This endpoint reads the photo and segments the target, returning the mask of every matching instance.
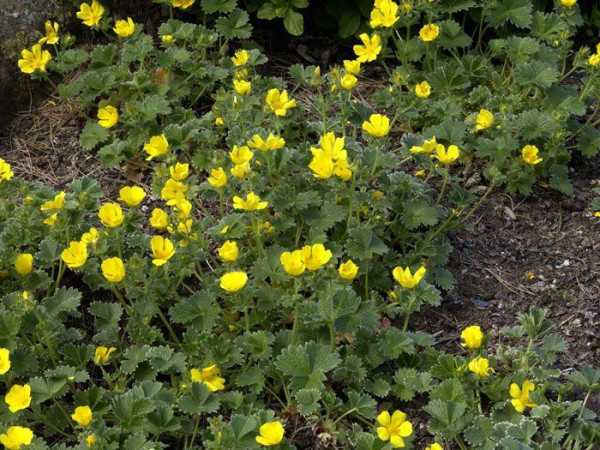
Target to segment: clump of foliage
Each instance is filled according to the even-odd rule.
[[[392,83],[391,91],[382,91],[377,97],[380,107],[396,107],[396,118],[407,131],[405,152],[423,140],[433,138],[458,145],[467,158],[474,158],[484,163],[484,175],[494,184],[506,184],[509,191],[529,193],[535,180],[547,180],[553,188],[566,193],[572,193],[567,166],[572,151],[578,151],[588,157],[596,156],[600,148],[600,136],[597,104],[600,92],[600,48],[575,47],[574,35],[584,23],[576,1],[557,1],[547,9],[542,1],[538,7],[531,1],[500,0],[496,2],[480,1],[459,2],[458,1],[404,2],[399,7],[392,1],[378,1],[369,21],[374,30],[369,39],[377,39],[374,55],[387,67],[391,59],[398,63],[394,69],[388,69]]]
[[[268,60],[258,49],[230,49],[231,40],[251,34],[248,16],[231,2],[202,2],[204,9],[213,4],[214,27],[169,19],[153,37],[130,18],[112,21],[100,3],[83,4],[76,16],[87,26],[106,32],[111,41],[89,51],[68,48],[57,25],[50,23],[45,41],[22,54],[21,70],[52,82],[57,74],[78,70],[76,78],[57,87],[61,95],[75,97],[89,117],[80,139],[87,149],[96,149],[106,165],[129,164],[148,170],[149,186],[124,186],[116,198],[105,199],[97,182],[84,177],[60,192],[22,180],[0,159],[0,379],[8,395],[0,406],[0,441],[7,448],[101,448],[105,449],[208,448],[302,448],[301,430],[310,429],[314,445],[364,449],[399,448],[425,444],[432,448],[591,448],[600,441],[597,417],[586,407],[589,396],[600,388],[600,371],[589,367],[562,378],[555,361],[568,347],[539,308],[517,318],[517,326],[503,330],[503,344],[490,345],[487,333],[475,324],[464,329],[449,352],[438,347],[432,335],[412,328],[410,319],[424,307],[436,306],[453,281],[446,267],[451,249],[448,233],[460,226],[478,206],[451,170],[465,150],[459,135],[413,142],[421,149],[404,156],[393,140],[403,128],[397,112],[375,111],[353,97],[361,78],[361,62],[353,59],[323,75],[318,67],[291,67],[292,85],[279,78],[261,76],[257,69]],[[367,63],[377,47],[368,42],[356,54]],[[171,7],[188,10],[194,0],[172,0]],[[404,171],[409,159],[420,167],[414,175]],[[442,183],[437,193],[428,184],[431,179]],[[54,57],[46,48],[49,44],[59,51]]]

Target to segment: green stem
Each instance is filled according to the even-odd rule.
[[[172,328],[170,324],[154,300],[151,296],[147,296],[154,307],[163,323],[168,330],[172,338],[177,344],[181,344],[177,336]]]
[[[437,198],[436,203],[437,205],[441,200],[442,198],[446,188],[448,181],[449,170],[448,166],[445,166],[445,168],[443,176],[443,182],[441,190]]]
[[[460,223],[461,224],[465,223],[470,217],[481,205],[493,189],[493,186],[489,186],[485,193],[482,196],[476,204],[469,212],[466,216],[464,216]]]

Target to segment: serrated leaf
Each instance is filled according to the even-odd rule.
[[[318,410],[319,406],[319,402],[321,398],[321,394],[319,390],[315,389],[301,389],[296,393],[295,398],[299,405],[299,409],[301,414],[305,416],[309,415],[313,413]]]
[[[190,414],[194,414],[213,413],[217,411],[219,407],[219,400],[215,395],[211,393],[208,387],[205,383],[192,382],[191,385],[190,394],[179,399],[178,404],[179,408],[185,413]]]
[[[105,128],[101,126],[96,122],[88,121],[86,125],[82,131],[80,137],[80,143],[82,147],[88,150],[92,149],[98,145],[106,141],[110,137],[110,132]]]
[[[178,323],[189,324],[199,331],[211,331],[215,323],[218,312],[214,306],[210,294],[204,291],[198,291],[191,296],[182,300],[170,309],[169,315],[174,323]]]
[[[346,244],[346,251],[351,258],[361,260],[367,260],[373,258],[374,254],[383,255],[388,251],[388,248],[382,240],[374,233],[372,229],[366,228],[352,228],[349,232],[350,238]]]
[[[492,26],[497,28],[503,25],[507,22],[510,22],[517,27],[522,28],[526,28],[531,24],[532,18],[532,12],[533,6],[531,0],[499,0],[493,8],[489,12],[486,18],[487,22]]]
[[[215,24],[215,29],[227,39],[232,39],[236,38],[243,39],[248,39],[251,35],[252,27],[250,23],[248,14],[244,11],[236,9],[226,17],[219,17]]]

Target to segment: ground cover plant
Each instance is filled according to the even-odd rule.
[[[546,153],[566,139],[544,134],[529,139],[527,150],[515,156],[523,138],[524,107],[539,117],[559,86],[520,83],[518,72],[529,63],[536,78],[545,79],[550,64],[566,61],[567,55],[541,45],[517,61],[478,47],[462,56],[453,45],[433,47],[438,39],[458,37],[449,15],[476,10],[476,2],[411,2],[411,9],[386,0],[375,1],[370,24],[383,34],[362,36],[353,58],[328,71],[297,65],[290,68],[290,80],[260,75],[269,58],[257,47],[242,48],[239,40],[251,37],[250,16],[232,1],[170,1],[171,15],[152,36],[133,18],[111,18],[100,2],[82,3],[76,17],[107,38],[90,50],[75,48],[59,24],[48,23],[44,40],[23,53],[19,67],[34,78],[53,84],[62,96],[76,98],[87,123],[80,137],[83,147],[99,154],[103,164],[136,166],[147,174],[145,186],[130,184],[108,199],[92,178],[76,179],[61,191],[25,181],[0,159],[0,376],[5,401],[0,404],[0,442],[7,448],[66,448],[139,449],[170,448],[470,448],[561,449],[594,448],[600,440],[597,415],[585,406],[600,386],[600,370],[587,366],[564,377],[555,362],[568,346],[541,309],[532,308],[502,331],[503,342],[489,342],[487,331],[476,324],[466,327],[450,352],[437,347],[434,337],[410,326],[424,305],[440,305],[442,292],[454,282],[446,267],[451,249],[449,233],[461,227],[486,197],[469,194],[455,169],[487,142],[511,142],[504,154],[486,162],[490,182],[526,191],[538,176],[565,187],[566,160]],[[596,88],[593,67],[582,49],[573,67],[591,73],[583,92],[560,101],[569,103],[552,131],[568,130]],[[369,105],[354,98],[365,69],[379,57],[390,72],[392,84]],[[525,12],[504,0],[483,11],[481,22],[499,29],[498,6],[503,4],[512,23]],[[487,85],[497,57],[505,67],[503,87]],[[557,18],[575,27],[577,10],[558,4]],[[423,67],[413,66],[415,53],[403,60],[402,44],[424,52]],[[401,65],[387,64],[385,41],[394,42]],[[578,134],[586,136],[597,118],[591,115]],[[502,115],[472,111],[504,105]],[[418,38],[398,38],[413,28],[422,31]],[[402,31],[390,27],[407,19],[413,21]],[[200,13],[203,25],[187,19]]]

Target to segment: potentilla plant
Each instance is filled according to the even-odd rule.
[[[578,151],[589,158],[597,155],[600,148],[598,109],[600,56],[597,48],[577,47],[573,37],[583,21],[576,1],[539,2],[510,0],[461,2],[435,1],[394,2],[390,0],[376,1],[370,20],[372,32],[359,35],[362,44],[353,47],[359,61],[379,60],[387,70],[391,85],[374,97],[380,107],[395,108],[394,120],[401,123],[406,132],[404,151],[405,155],[430,153],[437,147],[422,144],[432,142],[460,148],[462,161],[483,168],[483,173],[491,184],[505,184],[510,192],[529,193],[535,180],[547,181],[553,188],[566,193],[573,192],[568,177],[568,164],[572,151]]]
[[[415,330],[411,318],[422,309],[440,304],[440,289],[450,288],[454,280],[445,268],[451,248],[448,233],[461,225],[477,206],[450,173],[462,154],[458,145],[430,139],[414,144],[422,149],[404,156],[394,143],[404,125],[386,109],[374,110],[353,100],[362,78],[361,65],[373,59],[372,43],[365,43],[364,61],[350,60],[325,75],[316,67],[295,66],[289,71],[296,84],[259,76],[255,67],[267,60],[257,49],[227,49],[227,24],[237,29],[243,12],[235,9],[216,21],[215,30],[171,19],[159,27],[159,36],[144,35],[133,19],[108,25],[107,13],[98,2],[81,6],[78,18],[120,40],[93,50],[77,79],[59,88],[65,95],[72,88],[91,115],[81,138],[99,151],[106,162],[144,165],[150,181],[146,187],[129,184],[109,199],[91,178],[74,181],[61,192],[20,180],[7,162],[0,160],[0,378],[7,396],[0,407],[0,441],[6,448],[223,449],[334,447],[367,449],[404,448],[592,448],[599,440],[598,423],[586,403],[598,386],[599,372],[589,367],[564,380],[553,366],[566,345],[537,308],[519,319],[519,326],[503,331],[511,345],[496,346],[476,323],[462,330],[453,352],[439,350],[432,335]],[[407,159],[425,159],[418,175],[405,173]],[[427,180],[441,175],[444,188],[433,192]],[[574,383],[584,392],[582,399],[568,392]],[[192,2],[172,2],[173,7],[188,10]],[[107,81],[95,95],[93,79]],[[428,420],[426,429],[416,428],[416,421]],[[311,430],[309,445],[300,430]],[[102,52],[113,54],[102,66]]]

